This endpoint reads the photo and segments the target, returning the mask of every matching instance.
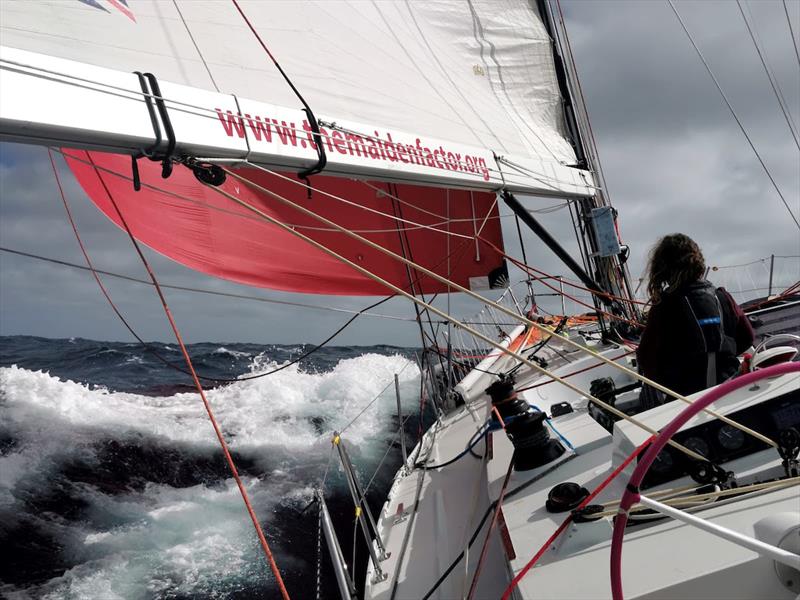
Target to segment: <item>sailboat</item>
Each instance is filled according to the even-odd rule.
[[[423,394],[435,413],[433,424],[406,457],[381,510],[373,514],[346,450],[348,437],[336,431],[331,437],[353,497],[356,522],[367,540],[368,564],[364,586],[356,586],[327,513],[323,489],[317,496],[320,520],[341,597],[390,598],[535,598],[658,597],[795,598],[800,590],[800,516],[797,512],[800,378],[793,338],[757,349],[750,373],[688,398],[663,389],[671,401],[654,405],[639,397],[642,383],[659,387],[636,372],[629,341],[642,314],[629,284],[616,213],[610,205],[562,21],[550,1],[392,3],[112,0],[0,3],[0,139],[49,146],[62,155],[92,202],[131,238],[192,269],[237,283],[286,291],[338,295],[394,295],[406,298],[415,308],[425,348],[420,359]],[[507,260],[542,282],[532,267],[505,254],[498,213],[501,201],[559,257],[593,299],[584,318],[540,319],[532,291],[520,300],[509,286]],[[575,260],[520,202],[522,195],[568,199],[574,209],[582,261]],[[473,321],[459,319],[428,301],[433,294],[463,293],[485,307]],[[281,576],[243,486],[239,486],[275,579]],[[239,478],[219,427],[214,426],[235,477]],[[486,291],[506,287],[500,302],[486,300]],[[433,318],[447,326],[427,334]]]

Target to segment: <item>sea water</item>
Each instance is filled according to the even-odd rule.
[[[200,399],[188,376],[173,370],[140,345],[75,339],[61,340],[14,336],[0,338],[0,596],[11,598],[141,599],[150,598],[275,598],[278,591]],[[197,371],[210,378],[242,380],[208,385],[208,397],[293,598],[316,598],[318,511],[311,503],[314,488],[325,478],[325,493],[345,555],[353,560],[353,505],[331,444],[332,432],[346,426],[365,406],[370,406],[342,435],[364,486],[382,463],[367,495],[376,514],[401,460],[398,445],[394,373],[398,374],[405,415],[418,413],[419,373],[410,350],[384,346],[323,348],[309,358],[266,377],[243,379],[265,373],[308,351],[309,347],[203,343],[188,346]],[[321,598],[339,598],[323,538]],[[176,345],[154,343],[150,348],[176,366],[186,368]],[[407,439],[412,445],[419,429],[416,417],[406,422]],[[365,546],[356,546],[359,577],[363,580]]]

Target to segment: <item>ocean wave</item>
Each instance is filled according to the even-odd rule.
[[[220,346],[213,351],[213,354],[230,356],[237,359],[242,358],[248,358],[252,355],[250,353],[242,351],[238,351],[229,349],[223,346]]]
[[[188,392],[155,396],[98,388],[44,372],[9,366],[0,368],[0,541],[12,550],[10,562],[0,568],[0,596],[50,598],[255,597],[272,589],[258,546],[198,393]],[[409,412],[415,408],[419,383],[417,365],[400,355],[365,354],[339,360],[326,372],[308,372],[294,365],[267,377],[231,383],[206,392],[259,515],[283,567],[306,573],[315,550],[314,529],[297,537],[297,513],[311,500],[313,490],[330,464],[331,436],[368,405],[362,416],[343,435],[358,471],[370,477],[396,428],[394,374],[399,373],[401,392]],[[263,355],[249,359],[252,373],[263,373],[282,364]],[[346,492],[334,466],[328,485],[339,486],[343,504]]]

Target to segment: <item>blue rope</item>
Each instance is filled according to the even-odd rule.
[[[550,428],[559,438],[570,450],[575,451],[574,447],[556,428],[552,423],[550,419],[546,417],[545,421]],[[543,412],[540,408],[535,405],[531,404],[532,408],[539,412]]]

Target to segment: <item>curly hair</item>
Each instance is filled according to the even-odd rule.
[[[650,299],[653,305],[661,301],[663,293],[679,289],[702,278],[706,269],[703,255],[698,245],[689,237],[679,232],[662,237],[651,250],[648,266],[649,281],[648,288]]]

